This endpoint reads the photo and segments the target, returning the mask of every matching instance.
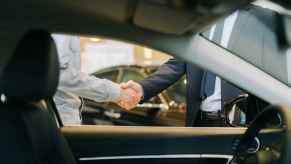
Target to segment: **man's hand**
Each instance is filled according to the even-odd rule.
[[[134,81],[131,80],[126,83],[122,83],[121,86],[122,89],[131,89],[135,91],[137,95],[140,99],[143,97],[143,90],[142,86],[138,83]]]
[[[119,98],[117,102],[118,105],[128,110],[129,110],[137,106],[137,105],[140,101],[142,96],[143,96],[143,90],[140,84],[137,83],[133,81],[129,81],[126,83],[122,83],[121,86],[121,93]]]

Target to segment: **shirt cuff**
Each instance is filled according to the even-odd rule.
[[[107,80],[106,79],[107,83],[106,81],[107,88],[106,86],[108,95],[107,100],[110,102],[116,102],[120,96],[120,85],[111,81]]]

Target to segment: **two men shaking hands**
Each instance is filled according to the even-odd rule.
[[[141,100],[143,96],[143,90],[142,86],[138,83],[134,81],[131,80],[125,83],[121,83],[120,86],[121,87],[120,91],[120,95],[116,102],[118,105],[127,110],[131,110],[132,108],[136,107]]]

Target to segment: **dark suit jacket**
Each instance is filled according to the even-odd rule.
[[[228,49],[238,54],[248,54],[250,55],[256,53],[269,53],[270,48],[265,48],[274,44],[270,39],[268,41],[268,36],[274,36],[274,28],[272,24],[274,21],[275,13],[269,10],[254,6],[250,6],[245,9],[240,11],[232,32],[231,37],[229,41]],[[185,73],[187,77],[187,93],[186,97],[187,103],[187,116],[192,116],[195,118],[199,109],[200,109],[201,97],[200,91],[203,74],[204,71],[196,67],[176,59],[171,59],[164,64],[153,74],[146,78],[140,82],[144,90],[144,100],[148,99],[156,95],[173,84],[181,78]],[[237,96],[241,91],[222,80],[222,83],[228,84],[228,91],[223,91],[222,87],[222,97],[223,101],[228,100]],[[192,119],[187,118],[186,125],[191,127],[193,124]],[[267,28],[272,30],[261,30]]]

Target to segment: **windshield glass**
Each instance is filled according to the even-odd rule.
[[[284,83],[291,86],[291,70],[290,66],[291,62],[290,51],[281,43],[284,42],[284,38],[279,35],[285,35],[282,27],[278,26],[280,20],[278,18],[278,12],[265,7],[270,7],[270,4],[265,5],[266,4],[259,4],[260,8],[257,4],[235,12],[221,21],[216,23],[212,28],[215,27],[216,29],[223,28],[222,34],[224,37],[217,40],[216,38],[209,38],[211,34],[215,36],[215,33],[206,34],[205,36],[217,44],[227,49],[232,52],[236,55],[254,65],[265,72]],[[231,34],[228,36],[224,34]],[[221,27],[220,24],[224,24]],[[263,6],[264,8],[260,7]]]

